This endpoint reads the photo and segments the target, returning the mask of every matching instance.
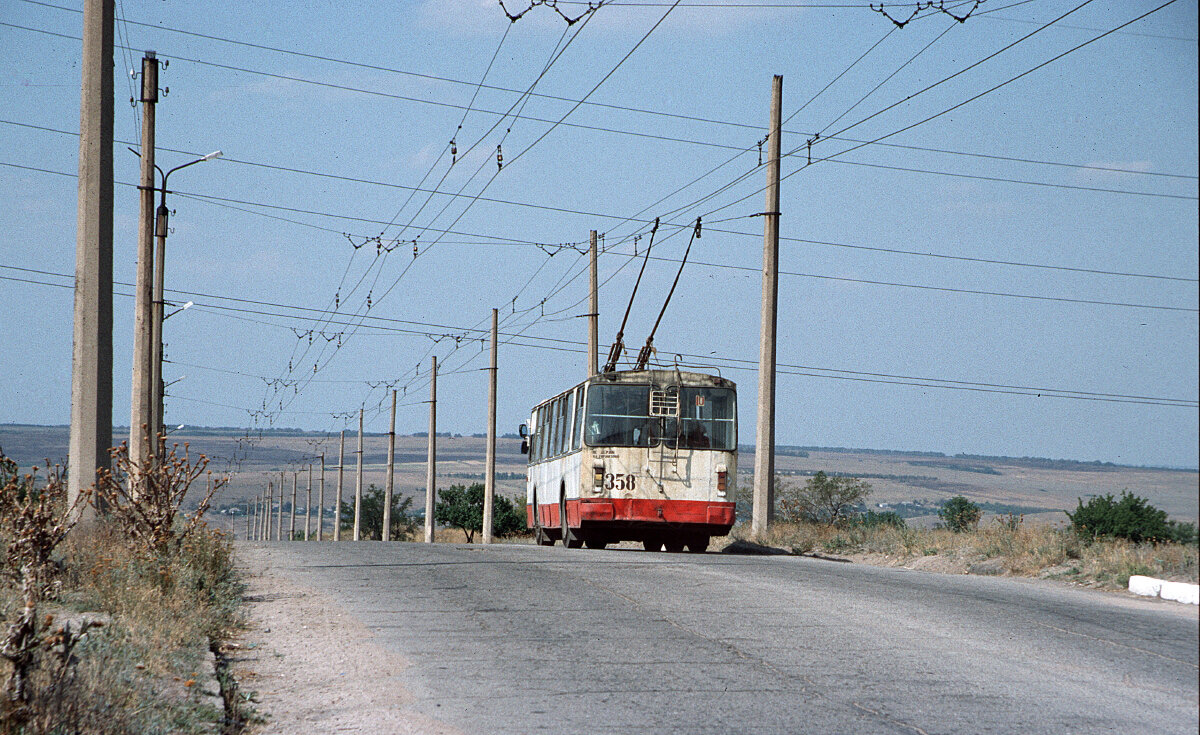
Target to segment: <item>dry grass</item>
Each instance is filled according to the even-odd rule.
[[[127,538],[110,525],[95,524],[77,529],[62,546],[61,595],[55,605],[43,608],[56,622],[84,618],[104,620],[102,626],[90,629],[74,650],[77,661],[66,679],[56,683],[48,680],[48,667],[40,666],[42,680],[35,682],[37,716],[23,727],[10,732],[29,733],[67,732],[106,735],[145,733],[212,733],[225,714],[198,696],[210,640],[228,637],[240,624],[238,612],[242,588],[233,571],[231,546],[224,535],[200,527],[171,554],[150,557],[133,551]],[[0,732],[11,731],[0,722]]]
[[[1196,584],[1200,575],[1200,556],[1197,545],[1134,543],[1116,539],[1084,540],[1068,529],[1017,523],[998,523],[975,532],[956,533],[943,529],[918,529],[887,526],[839,528],[805,523],[775,525],[758,542],[791,549],[796,553],[832,553],[869,563],[899,566],[919,565],[925,568],[1019,576],[1059,578],[1105,588],[1125,588],[1131,575],[1139,574]],[[729,539],[749,538],[749,527],[737,526]]]

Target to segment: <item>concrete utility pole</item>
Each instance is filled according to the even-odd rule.
[[[590,233],[590,245],[589,249],[590,263],[590,278],[588,326],[589,332],[587,374],[589,378],[595,376],[598,372],[598,263],[597,232],[593,229]]]
[[[251,501],[247,500],[246,503],[246,531],[245,540],[252,540],[252,522]]]
[[[271,516],[274,491],[273,481],[268,481],[267,493],[263,500],[262,517],[260,524],[261,528],[260,533],[262,540],[267,541],[271,540]]]
[[[140,157],[140,203],[136,276],[130,435],[129,457],[135,467],[139,467],[146,458],[158,454],[157,435],[152,433],[155,426],[153,371],[153,287],[155,162],[155,108],[158,98],[158,61],[153,51],[147,51],[142,61],[142,82],[141,101],[143,105],[142,134]]]
[[[316,541],[323,541],[323,510],[325,502],[325,455],[322,451],[320,455],[319,496],[318,503]]]
[[[289,533],[287,540],[292,541],[295,537],[296,515],[297,495],[298,475],[298,471],[293,472],[292,493],[292,498],[290,510],[290,516]]]
[[[390,414],[387,461],[387,474],[385,484],[385,492],[382,523],[381,541],[390,541],[391,508],[394,489],[395,424],[397,397],[397,391],[393,388]]]
[[[279,485],[278,506],[276,514],[275,538],[276,542],[282,540],[283,503],[286,473],[282,471]]]
[[[94,517],[93,505],[77,502],[81,494],[94,483],[97,470],[110,467],[109,449],[112,445],[113,193],[113,117],[114,111],[113,68],[114,0],[84,0],[83,23],[76,252],[68,474],[68,506],[87,519]]]
[[[424,539],[426,543],[434,543],[434,509],[436,500],[435,495],[436,461],[436,402],[437,358],[435,354],[432,358],[432,368],[430,380],[430,403],[427,466],[427,479],[424,532]]]
[[[758,378],[758,400],[752,520],[752,534],[756,536],[765,533],[773,519],[774,509],[775,397],[778,282],[779,202],[782,75],[775,75],[773,80],[768,145],[767,182],[764,218],[764,241],[760,346],[760,360]]]
[[[345,430],[342,430],[340,434],[338,471],[337,476],[337,493],[333,518],[333,540],[336,542],[341,540],[340,524],[343,493]]]
[[[311,508],[313,485],[313,471],[311,462],[308,467],[308,480],[306,506],[304,524],[304,541],[310,541],[311,515]]]
[[[493,541],[495,478],[497,375],[498,322],[498,309],[492,309],[491,346],[489,374],[489,387],[487,417],[487,441],[485,465],[485,490],[482,529],[482,543],[489,544]]]
[[[363,435],[363,420],[364,409],[360,408],[358,435],[357,467],[354,508],[353,541],[359,541],[361,537],[361,505],[363,489],[363,448],[364,444]]]

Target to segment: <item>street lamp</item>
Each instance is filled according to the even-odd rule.
[[[154,276],[152,306],[152,335],[151,384],[153,393],[154,419],[151,436],[156,438],[164,422],[164,399],[165,387],[162,381],[163,350],[162,329],[164,318],[164,270],[165,244],[168,232],[168,210],[166,206],[167,182],[170,175],[176,171],[196,164],[213,160],[222,156],[222,151],[218,150],[197,159],[177,166],[165,172],[159,166],[155,166],[162,178],[160,190],[160,202],[156,212],[155,234],[156,238],[156,250],[154,258]],[[190,306],[190,302],[182,308]]]

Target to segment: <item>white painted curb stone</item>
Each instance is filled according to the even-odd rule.
[[[1134,575],[1129,578],[1129,591],[1137,595],[1157,597],[1167,600],[1175,601],[1187,604],[1200,605],[1200,585],[1167,581],[1140,575]]]

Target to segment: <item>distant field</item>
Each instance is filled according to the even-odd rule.
[[[939,456],[934,453],[780,446],[777,453],[777,469],[786,481],[801,483],[817,471],[863,477],[873,486],[871,502],[897,511],[918,523],[931,521],[940,502],[959,493],[980,504],[990,513],[1018,512],[1031,520],[1066,521],[1062,511],[1074,509],[1079,498],[1131,490],[1178,519],[1197,521],[1200,474],[1194,471],[1029,458]],[[325,454],[327,507],[337,489],[338,437],[298,432],[265,433],[248,437],[234,429],[185,429],[171,435],[171,442],[189,443],[192,453],[209,455],[213,472],[231,473],[231,480],[213,506],[240,506],[265,489],[268,480],[278,481],[283,471],[288,495],[294,470],[314,463],[314,503],[319,479],[319,454]],[[49,461],[65,463],[67,453],[67,427],[0,425],[0,448],[24,467]],[[438,487],[483,480],[485,439],[477,437],[438,437]],[[423,508],[426,477],[427,440],[423,437],[398,436],[396,443],[396,486],[400,492],[414,496],[413,509]],[[499,491],[511,496],[523,496],[525,464],[517,439],[498,439],[496,471]],[[368,435],[363,443],[364,486],[385,484],[387,443],[385,435]],[[344,493],[353,493],[357,437],[346,434]],[[745,472],[753,466],[753,448],[742,446],[739,464],[743,471],[739,482],[750,482]],[[298,477],[299,503],[303,504],[309,478],[305,468]]]

